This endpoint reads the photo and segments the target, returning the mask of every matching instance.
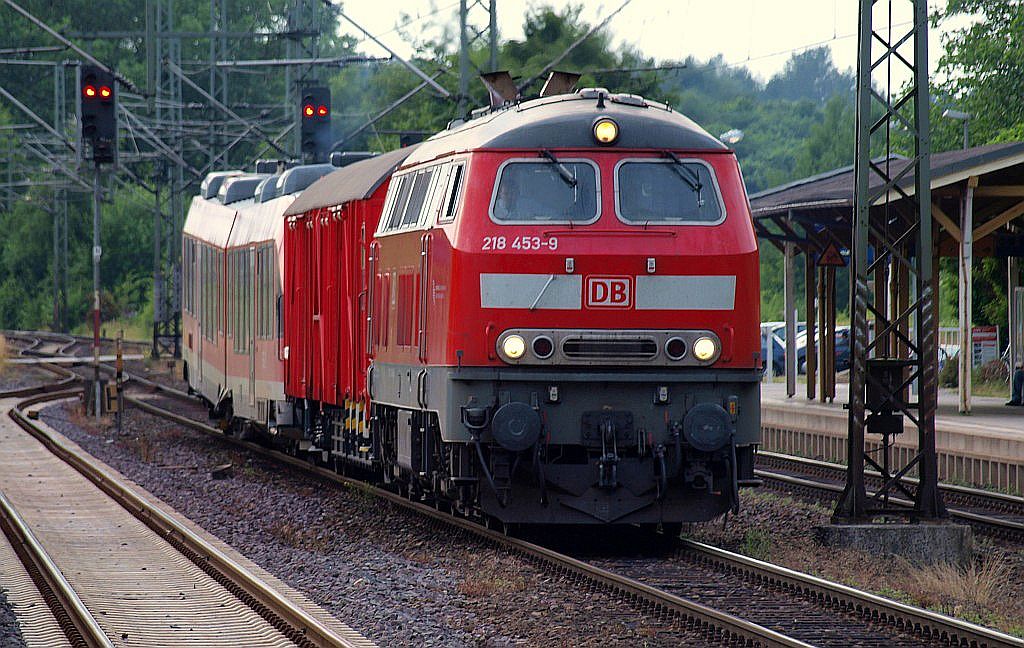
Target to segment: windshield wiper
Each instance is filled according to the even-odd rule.
[[[664,154],[674,162],[673,168],[676,172],[690,187],[697,195],[697,202],[699,207],[703,207],[704,203],[702,195],[702,185],[698,174],[681,161],[675,153],[671,151],[664,151]]]
[[[576,178],[573,174],[564,164],[559,161],[551,151],[545,149],[541,151],[541,155],[554,165],[559,175],[568,186],[575,188],[578,182]]]

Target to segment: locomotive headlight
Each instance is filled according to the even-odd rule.
[[[593,130],[593,134],[597,142],[603,145],[609,145],[615,142],[619,134],[619,128],[616,122],[609,118],[599,118],[594,123]]]
[[[524,338],[518,335],[513,334],[505,338],[502,343],[502,350],[505,356],[512,360],[516,360],[523,356],[526,349],[526,344]]]
[[[693,343],[693,354],[696,359],[700,361],[707,361],[714,357],[718,350],[718,346],[714,339],[707,337],[700,337]]]

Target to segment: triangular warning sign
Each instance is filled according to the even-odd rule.
[[[834,242],[830,242],[825,249],[825,250],[820,253],[817,264],[820,266],[825,266],[842,267],[847,265],[838,248]]]

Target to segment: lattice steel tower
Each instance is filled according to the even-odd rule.
[[[857,88],[856,186],[851,273],[852,353],[851,360],[847,483],[832,520],[839,523],[864,522],[879,516],[909,516],[913,520],[936,520],[947,515],[938,488],[935,442],[935,417],[937,393],[936,300],[933,285],[933,246],[930,185],[929,104],[926,0],[860,0]],[[918,452],[902,466],[891,465],[889,450],[891,440],[903,431],[905,419],[918,431]],[[865,490],[864,471],[867,464],[883,474],[883,486],[869,498]],[[910,157],[907,161],[891,155],[898,127],[902,141],[909,139]],[[893,15],[894,7],[911,5],[913,17],[905,32]],[[898,494],[915,502],[911,510],[890,505],[889,495]],[[919,483],[916,489],[902,481],[912,470],[918,471]],[[892,74],[901,70],[911,75],[910,83],[900,86]],[[879,434],[883,442],[867,449],[865,434]],[[876,17],[886,12],[887,23],[876,30]],[[872,152],[885,151],[885,156],[872,160]],[[874,330],[869,332],[869,317],[874,318]]]

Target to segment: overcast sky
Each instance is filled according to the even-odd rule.
[[[659,61],[681,59],[692,54],[703,61],[721,52],[728,64],[748,67],[756,77],[766,80],[779,71],[793,52],[820,45],[830,46],[837,68],[854,70],[856,63],[857,1],[846,0],[633,0],[606,27],[616,45],[626,44]],[[444,25],[457,25],[459,0],[350,0],[343,5],[345,13],[405,57],[412,53],[412,48],[394,29],[402,13],[419,18],[405,28],[412,36],[426,40],[438,38]],[[547,4],[560,8],[570,4],[570,0],[497,0],[499,30],[503,38],[521,39],[524,15],[529,8]],[[587,23],[596,24],[622,4],[622,0],[586,0],[582,16]],[[911,2],[894,2],[894,22],[904,30],[910,18]],[[929,46],[932,73],[941,52],[940,29],[930,31]],[[368,40],[360,46],[363,52],[376,55],[387,54]],[[484,23],[487,14],[478,8],[471,13],[471,22]],[[343,19],[340,26],[345,33],[362,35]],[[943,2],[929,0],[930,9]],[[878,2],[883,9],[888,3]]]

